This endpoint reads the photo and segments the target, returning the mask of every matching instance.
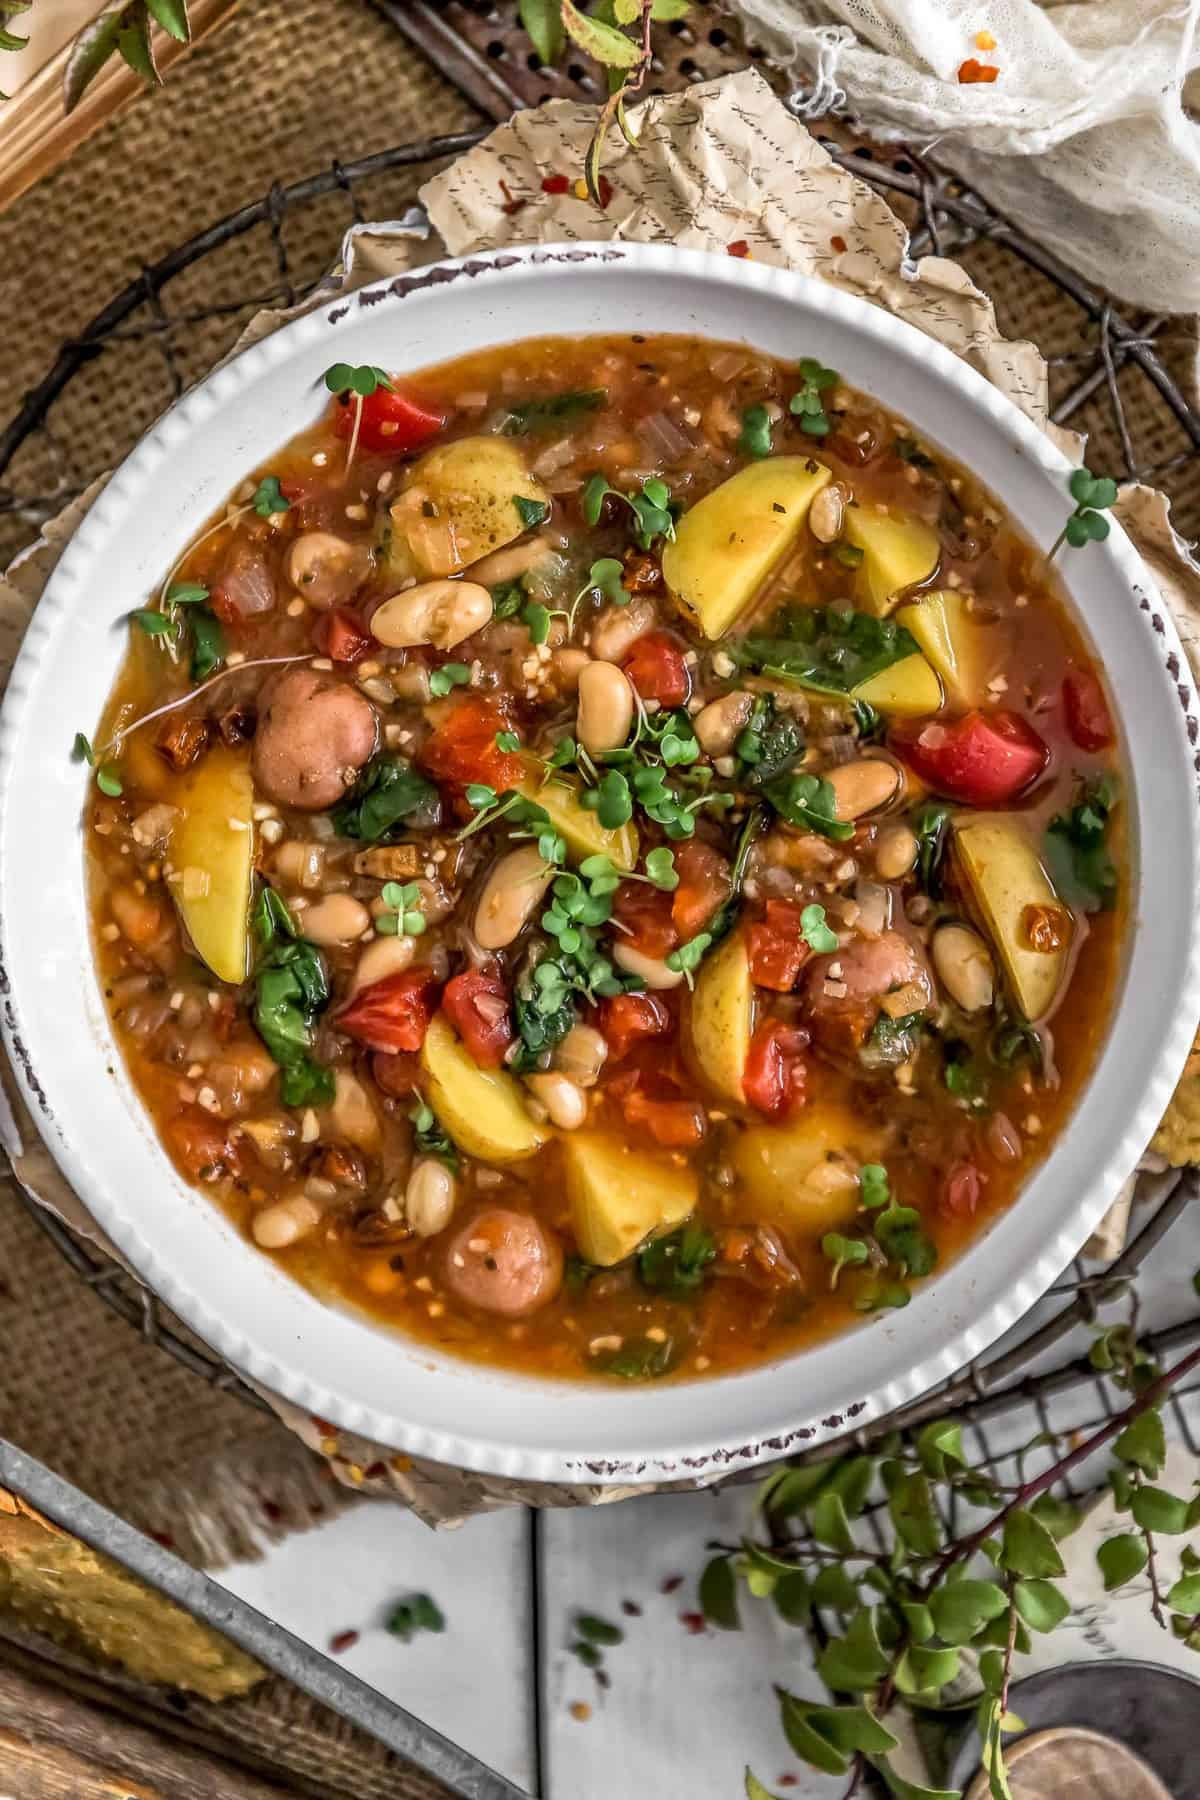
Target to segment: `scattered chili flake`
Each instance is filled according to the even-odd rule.
[[[676,1591],[682,1586],[684,1578],[682,1575],[674,1575],[666,1578],[661,1582],[659,1591],[664,1595],[668,1595]]]
[[[340,1654],[354,1646],[359,1640],[360,1633],[356,1630],[347,1630],[336,1634],[329,1641],[329,1651],[334,1654]]]
[[[599,204],[602,210],[607,208],[614,191],[611,183],[605,175],[600,174],[597,181],[597,192]],[[582,179],[578,179],[574,184],[573,190],[575,197],[581,200],[586,200],[590,198],[586,182]]]
[[[630,1600],[623,1600],[621,1603],[621,1610],[626,1616],[633,1617],[638,1617],[642,1616],[642,1608],[636,1603]]]
[[[679,1615],[680,1622],[690,1635],[700,1635],[705,1632],[706,1624],[703,1613],[698,1612],[684,1612]]]
[[[999,66],[982,63],[977,58],[969,58],[962,63],[957,72],[959,84],[994,83],[999,75]]]
[[[592,1708],[587,1702],[577,1701],[570,1704],[568,1709],[570,1716],[579,1722],[586,1722],[592,1715]]]
[[[737,240],[730,243],[727,247],[727,254],[735,258],[747,259],[751,258],[751,251],[747,240]]]
[[[799,1778],[796,1774],[788,1772],[779,1776],[777,1780],[777,1785],[781,1787],[793,1788],[799,1785]]]
[[[543,193],[555,195],[568,193],[570,186],[569,178],[564,174],[555,174],[543,178],[541,185]]]
[[[995,38],[988,30],[980,30],[975,36],[974,41],[975,47],[983,51],[995,50],[997,43]]]
[[[501,178],[498,184],[500,189],[504,196],[504,200],[501,209],[505,215],[513,216],[525,207],[528,203],[526,198],[514,198],[507,182]]]
[[[848,247],[844,238],[839,234],[833,234],[830,239],[830,244],[833,250],[838,253],[844,253]]]

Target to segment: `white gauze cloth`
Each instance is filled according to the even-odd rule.
[[[771,54],[796,70],[795,110],[813,117],[843,102],[873,135],[932,149],[995,206],[1079,272],[1128,302],[1162,312],[1200,312],[1200,125],[1184,110],[1187,98],[1200,107],[1200,0],[1078,0],[1068,4],[1031,0],[728,0]],[[994,82],[961,83],[957,71],[969,58],[999,69]],[[994,49],[977,46],[979,33],[996,40]]]

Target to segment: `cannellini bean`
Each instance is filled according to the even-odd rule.
[[[551,553],[554,547],[546,538],[538,536],[531,539],[498,549],[471,565],[467,572],[471,580],[489,588],[497,584],[515,581]]]
[[[552,654],[549,667],[554,689],[557,693],[565,695],[576,690],[582,672],[592,661],[587,652],[573,646],[566,646],[555,650]]]
[[[627,607],[610,606],[600,615],[591,632],[589,647],[593,657],[616,663],[623,658],[636,640],[650,630],[656,622],[656,609],[651,601],[644,598],[634,600]]]
[[[975,1012],[992,1004],[995,987],[995,972],[992,956],[984,940],[971,928],[958,924],[948,924],[939,928],[933,937],[931,951],[934,966],[941,982],[952,998],[964,1011]]]
[[[323,1209],[319,1204],[302,1191],[297,1191],[258,1212],[252,1221],[252,1233],[257,1244],[264,1249],[280,1249],[287,1248],[312,1232],[321,1220]]]
[[[330,947],[351,942],[361,937],[371,924],[371,915],[362,903],[348,894],[337,893],[324,897],[305,910],[303,923],[304,936],[322,947]]]
[[[526,1076],[526,1084],[535,1099],[544,1109],[551,1123],[560,1129],[568,1131],[575,1130],[586,1121],[588,1110],[587,1098],[582,1088],[564,1074],[552,1071]]]
[[[878,834],[874,843],[874,858],[876,870],[882,880],[897,880],[910,871],[914,865],[918,852],[918,843],[915,835],[907,825],[897,823],[884,827]]]
[[[444,1229],[452,1217],[457,1197],[457,1184],[453,1175],[442,1162],[432,1158],[421,1158],[414,1165],[406,1187],[404,1206],[407,1223],[418,1237],[432,1237]]]
[[[352,975],[350,989],[351,996],[365,987],[405,970],[413,961],[416,951],[416,939],[403,935],[378,937],[367,944],[360,954]]]
[[[608,1056],[608,1043],[601,1033],[591,1026],[574,1025],[555,1048],[552,1059],[554,1066],[585,1088],[594,1084]]]
[[[320,886],[324,868],[325,851],[324,846],[303,840],[285,840],[276,847],[272,859],[272,868],[290,885],[307,891]]]
[[[579,672],[576,735],[579,743],[592,755],[600,755],[623,746],[629,737],[634,711],[633,689],[624,672],[612,662],[594,659]]]
[[[337,1134],[365,1151],[373,1151],[380,1142],[380,1125],[378,1116],[362,1083],[350,1070],[338,1069],[335,1073],[335,1095],[330,1111],[331,1120]]]
[[[497,950],[510,944],[533,915],[553,875],[535,845],[526,845],[503,856],[493,867],[485,883],[476,908],[473,931],[477,941],[484,950]]]
[[[862,757],[824,772],[824,777],[834,790],[835,816],[839,821],[853,821],[879,809],[894,797],[900,783],[900,773],[895,765],[879,757]]]
[[[313,607],[322,610],[350,599],[369,571],[370,557],[365,545],[353,543],[328,531],[311,531],[300,534],[289,547],[285,563],[285,573],[289,581]]]
[[[677,986],[685,979],[682,971],[670,970],[664,961],[646,955],[618,941],[613,948],[612,957],[626,972],[639,976],[650,990],[667,990]]]
[[[813,536],[821,543],[832,543],[841,535],[845,506],[845,496],[837,482],[822,488],[811,504],[808,521]]]
[[[371,616],[370,629],[378,641],[389,647],[409,647],[428,644],[446,651],[482,629],[492,618],[492,601],[489,589],[473,581],[443,579],[421,583],[389,598]]]
[[[743,690],[735,690],[709,703],[693,718],[693,729],[702,749],[710,756],[724,756],[731,752],[738,737],[749,721],[754,707],[754,696]]]

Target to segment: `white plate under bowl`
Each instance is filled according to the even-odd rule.
[[[531,1479],[618,1482],[682,1478],[761,1460],[896,1408],[979,1354],[1037,1300],[1086,1239],[1144,1149],[1180,1072],[1200,1009],[1195,905],[1200,859],[1194,740],[1200,711],[1176,634],[1148,574],[1118,527],[1105,544],[1065,553],[1061,566],[1081,623],[1110,676],[1129,764],[1125,801],[1135,870],[1129,939],[1111,1033],[1071,1122],[1016,1204],[961,1258],[918,1289],[911,1305],[800,1354],[717,1380],[660,1386],[555,1384],[442,1358],[342,1307],[320,1302],[242,1240],[208,1197],[184,1184],[163,1153],[127,1077],[105,1015],[89,948],[80,821],[86,774],[68,759],[75,730],[93,731],[125,647],[124,615],[147,598],[191,536],[244,474],[316,419],[326,399],[320,376],[336,360],[406,371],[535,333],[683,332],[746,342],[778,357],[817,356],[971,467],[1039,545],[1051,542],[1068,510],[1065,458],[985,380],[933,341],[870,304],[773,267],[663,248],[613,244],[537,247],[446,263],[328,304],[248,350],[175,405],[117,471],[64,553],[29,628],[0,719],[0,992],[6,1037],[44,1140],[88,1209],[153,1290],[230,1363],[312,1413],[385,1444],[456,1465]]]

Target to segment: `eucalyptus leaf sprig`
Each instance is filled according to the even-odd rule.
[[[1047,554],[1047,561],[1053,560],[1064,543],[1071,547],[1084,547],[1087,543],[1104,541],[1110,533],[1110,522],[1102,515],[1113,506],[1118,496],[1117,482],[1110,477],[1094,476],[1085,466],[1072,471],[1068,484],[1069,492],[1077,504]]]
[[[774,1472],[760,1488],[758,1512],[770,1531],[718,1549],[700,1579],[700,1605],[710,1624],[725,1630],[739,1629],[739,1580],[756,1599],[770,1598],[785,1622],[808,1627],[820,1611],[825,1628],[816,1671],[833,1698],[780,1693],[781,1727],[794,1752],[821,1771],[846,1778],[848,1798],[874,1770],[900,1800],[961,1800],[959,1793],[913,1784],[890,1764],[899,1741],[888,1720],[896,1703],[929,1716],[961,1709],[963,1677],[974,1668],[979,1690],[976,1717],[991,1800],[1011,1800],[1004,1758],[1004,1738],[1024,1726],[1008,1709],[1014,1657],[1031,1646],[1031,1633],[1051,1633],[1068,1617],[1071,1603],[1059,1584],[1066,1571],[1059,1545],[1082,1521],[1082,1511],[1055,1491],[1069,1473],[1108,1446],[1115,1460],[1108,1479],[1115,1509],[1129,1515],[1130,1529],[1105,1540],[1095,1554],[1107,1590],[1147,1575],[1152,1613],[1178,1640],[1200,1650],[1200,1552],[1185,1546],[1178,1580],[1165,1586],[1156,1539],[1200,1529],[1200,1495],[1175,1495],[1157,1485],[1167,1458],[1161,1403],[1200,1363],[1200,1346],[1160,1374],[1126,1326],[1103,1332],[1092,1349],[1092,1364],[1132,1395],[1126,1407],[1031,1478],[1018,1460],[1017,1480],[1005,1487],[969,1462],[960,1421],[938,1419],[877,1455],[852,1451]],[[860,1543],[854,1521],[883,1510],[890,1520],[892,1543]],[[984,1522],[963,1532],[946,1525],[964,1505],[985,1511]],[[749,1800],[777,1800],[748,1768],[744,1787]],[[836,1267],[857,1259],[840,1240],[826,1250]],[[884,1170],[871,1173],[872,1204],[888,1193]]]

